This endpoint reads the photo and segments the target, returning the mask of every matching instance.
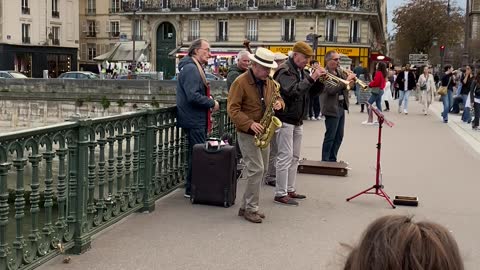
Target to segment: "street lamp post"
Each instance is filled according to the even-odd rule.
[[[136,55],[135,51],[136,35],[136,27],[135,23],[136,17],[136,12],[141,11],[142,6],[141,4],[142,0],[122,0],[123,6],[123,10],[126,12],[131,12],[133,13],[132,20],[132,55],[133,53],[132,60],[132,73],[135,73],[136,67]]]

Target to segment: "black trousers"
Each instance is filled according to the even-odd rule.
[[[308,116],[311,117],[315,117],[315,118],[319,117],[320,113],[320,105],[319,96],[310,96],[309,101],[309,112]]]
[[[478,103],[474,102],[474,114],[473,127],[479,127],[480,113],[480,103]]]
[[[192,168],[192,158],[193,146],[196,144],[204,144],[206,140],[206,136],[207,132],[206,128],[200,128],[198,129],[184,129],[185,131],[188,145],[187,154],[187,175],[185,187],[185,193],[190,195],[191,190]]]

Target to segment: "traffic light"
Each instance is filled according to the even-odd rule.
[[[445,51],[445,45],[441,45],[440,48],[440,56],[443,57],[444,57]]]

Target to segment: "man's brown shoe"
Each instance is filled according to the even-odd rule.
[[[244,216],[245,212],[245,209],[240,208],[238,214],[238,216]],[[263,220],[266,217],[264,213],[258,211],[256,212]]]
[[[245,211],[244,216],[245,219],[253,223],[262,223],[262,218],[256,213],[258,212]]]

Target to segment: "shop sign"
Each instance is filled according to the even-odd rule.
[[[288,55],[288,52],[293,50],[293,47],[277,46],[270,46],[270,48],[269,48],[272,52],[276,53],[277,52],[284,53],[282,54]]]
[[[338,53],[346,55],[350,57],[355,57],[360,56],[360,48],[344,47],[326,47],[326,52],[333,50],[337,51]]]

